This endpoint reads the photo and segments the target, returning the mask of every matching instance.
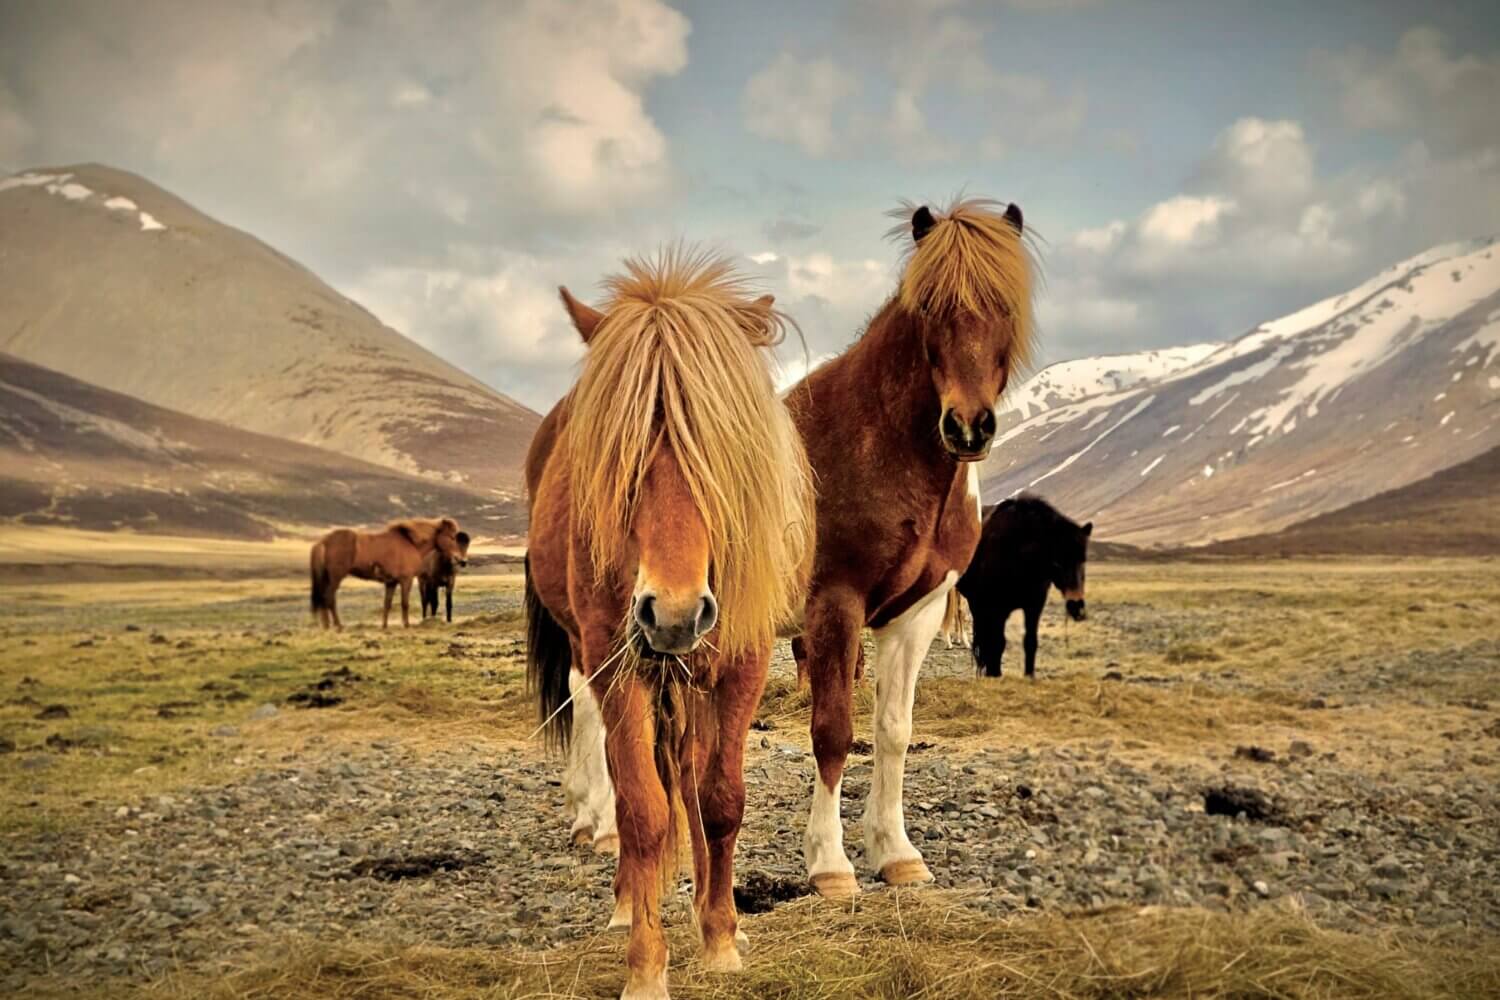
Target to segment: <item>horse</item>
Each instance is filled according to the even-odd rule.
[[[310,552],[311,610],[323,627],[343,628],[337,612],[337,590],[346,576],[385,583],[385,594],[381,628],[387,628],[395,590],[400,587],[402,626],[409,626],[409,596],[413,580],[419,573],[426,554],[439,551],[459,566],[466,565],[466,552],[458,547],[459,527],[451,517],[436,519],[409,519],[393,522],[382,531],[370,533],[342,527],[331,531],[312,546]]]
[[[1052,586],[1064,595],[1066,612],[1075,621],[1086,620],[1085,568],[1092,521],[1079,526],[1039,496],[1024,494],[996,505],[985,517],[981,540],[971,563],[958,582],[957,590],[968,602],[973,620],[973,653],[978,675],[1001,677],[1001,662],[1006,645],[1005,624],[1013,610],[1022,609],[1025,627],[1023,643],[1026,677],[1034,680],[1038,624]]]
[[[931,881],[932,874],[905,832],[903,805],[904,767],[918,670],[944,616],[946,597],[969,562],[981,534],[978,463],[987,456],[996,433],[996,405],[1013,373],[1024,367],[1032,350],[1032,275],[1035,268],[1019,206],[974,199],[956,202],[944,212],[906,204],[892,214],[902,220],[889,234],[906,246],[898,287],[853,346],[786,392],[818,483],[815,563],[804,612],[799,673],[809,677],[812,698],[811,735],[817,770],[804,848],[811,885],[822,896],[847,900],[860,890],[843,844],[840,804],[843,771],[853,738],[852,690],[860,657],[862,628],[871,627],[876,639],[873,773],[864,814],[865,860],[886,884],[902,885]]]
[[[613,779],[619,855],[611,926],[629,926],[625,998],[666,997],[668,953],[661,923],[660,894],[676,873],[674,801],[680,797],[692,848],[695,909],[705,968],[720,972],[740,969],[738,920],[733,897],[733,854],[744,811],[743,755],[750,723],[764,687],[777,628],[799,608],[811,562],[813,522],[812,478],[796,428],[775,392],[764,351],[782,339],[788,322],[768,295],[753,299],[748,285],[723,258],[680,248],[625,262],[625,271],[606,281],[607,301],[597,311],[560,289],[564,307],[587,347],[577,383],[540,424],[526,461],[531,540],[526,560],[527,670],[549,738],[555,745],[571,737],[588,757],[602,729],[608,768],[596,768],[595,780]]]
[[[444,590],[446,601],[446,620],[451,623],[452,619],[453,594],[457,573],[457,565],[453,559],[434,548],[424,557],[418,576],[418,583],[424,620],[429,616],[429,608],[433,618],[439,614],[439,589]],[[458,550],[466,561],[470,540],[468,533],[460,531],[455,536]]]

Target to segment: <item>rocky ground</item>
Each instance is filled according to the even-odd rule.
[[[233,778],[90,802],[82,823],[9,835],[0,864],[0,993],[49,976],[151,978],[179,964],[213,964],[289,932],[319,936],[350,933],[440,944],[541,946],[598,934],[607,919],[613,860],[568,845],[557,764],[533,747],[500,754],[489,744],[415,745],[399,727],[372,739],[314,733],[279,747],[266,735],[324,712],[329,719],[372,697],[371,662],[393,650],[375,639],[349,642],[360,664],[325,687],[338,701],[322,709],[291,699],[318,684],[233,704],[210,732]],[[1154,903],[1240,910],[1294,898],[1322,924],[1349,929],[1406,925],[1500,931],[1500,796],[1489,776],[1500,746],[1500,719],[1482,702],[1465,706],[1466,718],[1490,721],[1431,733],[1426,754],[1394,754],[1387,765],[1353,758],[1324,726],[1195,756],[1160,752],[1149,732],[1082,739],[993,740],[925,735],[920,718],[907,772],[908,828],[942,885],[972,891],[974,906],[994,914]],[[743,909],[754,912],[805,892],[800,848],[812,771],[803,714],[768,712],[754,734],[747,774],[750,806],[738,853]],[[1500,648],[1481,639],[1425,658],[1395,655],[1368,669],[1325,672],[1306,692],[1319,717],[1349,710],[1394,684],[1412,684],[1412,668],[1492,676]],[[1200,696],[1240,691],[1249,681],[1218,663],[1170,677],[1120,672],[1106,654],[1076,661],[1059,653],[1043,660],[1042,685],[1189,686]],[[517,682],[516,638],[501,628],[476,639],[460,629],[433,642],[483,675]],[[870,779],[869,745],[858,745],[845,778],[846,845],[862,871],[859,816]],[[11,758],[40,776],[70,747],[22,743]],[[928,671],[967,677],[967,660],[938,641]],[[1012,675],[999,682],[970,682],[1005,695],[1027,683]],[[503,615],[512,595],[484,605]],[[684,881],[675,918],[686,919]],[[150,627],[130,640],[154,644]],[[1128,635],[1133,612],[1113,626]],[[158,645],[176,648],[170,629]]]

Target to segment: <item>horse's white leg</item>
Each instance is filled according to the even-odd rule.
[[[947,592],[957,581],[957,574],[951,571],[943,583],[897,618],[876,631],[876,702],[874,710],[874,749],[873,772],[864,818],[866,860],[888,884],[906,884],[930,881],[932,877],[919,852],[909,841],[904,827],[903,790],[905,757],[911,736],[914,693],[921,664],[943,621]]]
[[[612,853],[618,850],[614,789],[609,776],[605,751],[605,731],[596,696],[582,673],[574,668],[569,676],[573,713],[573,727],[564,779],[565,796],[568,808],[574,813],[571,834],[575,841],[591,840],[597,852]]]

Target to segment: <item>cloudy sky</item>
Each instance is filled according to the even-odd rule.
[[[555,299],[558,283],[585,295],[621,257],[682,237],[738,253],[803,327],[812,356],[843,348],[892,288],[896,250],[881,238],[897,199],[943,200],[959,190],[1019,203],[1043,244],[1048,282],[1040,304],[1045,361],[1230,337],[1438,242],[1500,233],[1500,6],[1492,2],[1088,2],[1084,0],[880,0],[699,3],[640,0],[501,2],[405,0],[196,0],[0,0],[0,170],[96,160],[136,171],[298,259],[405,333],[533,407],[544,409],[569,383],[580,351]]]

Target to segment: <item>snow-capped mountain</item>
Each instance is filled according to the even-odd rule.
[[[1216,342],[1157,349],[1128,354],[1107,355],[1069,360],[1050,365],[1007,393],[999,413],[1001,430],[1035,417],[1048,410],[1092,396],[1131,388],[1149,380],[1162,377],[1196,363],[1221,347]]]
[[[993,501],[1023,489],[1042,493],[1079,520],[1093,518],[1105,538],[1142,544],[1203,542],[1276,529],[1422,478],[1500,445],[1500,244],[1488,240],[1437,247],[1384,271],[1356,288],[1259,327],[1184,364],[1122,388],[1069,399],[1065,391],[1051,390],[1055,404],[1032,412],[1029,382],[1008,403],[1026,416],[1003,430],[982,473],[986,498]],[[1083,372],[1112,367],[1113,358],[1071,363]]]

